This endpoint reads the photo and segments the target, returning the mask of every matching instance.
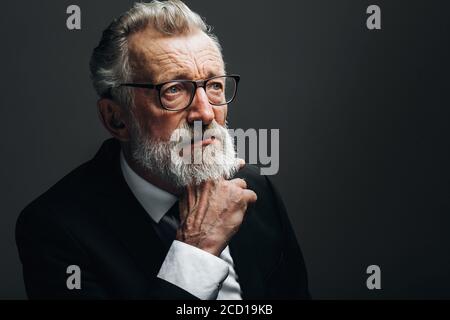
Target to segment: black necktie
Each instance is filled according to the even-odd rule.
[[[161,219],[157,225],[157,229],[160,236],[163,242],[169,247],[176,238],[176,232],[180,223],[179,214],[179,203],[177,200],[175,203],[169,210]]]

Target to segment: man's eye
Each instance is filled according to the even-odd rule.
[[[212,83],[208,85],[208,89],[217,91],[221,91],[223,90],[223,86],[222,83],[216,82],[214,83]]]
[[[180,92],[181,91],[181,87],[180,89],[179,85],[174,85],[172,86],[167,89],[166,89],[164,93],[167,94],[176,94]]]

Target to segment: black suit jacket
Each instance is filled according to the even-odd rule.
[[[16,227],[16,240],[22,264],[27,294],[29,298],[180,299],[197,299],[186,291],[156,277],[168,250],[154,230],[153,221],[134,196],[125,181],[121,172],[119,157],[120,145],[115,139],[106,140],[93,159],[74,170],[23,210],[18,219]],[[229,244],[244,299],[288,299],[309,298],[306,270],[302,255],[280,196],[266,177],[260,175],[254,167],[246,166],[235,176],[245,178],[249,187],[258,194],[258,201],[248,209],[241,227]],[[78,265],[81,270],[81,289],[68,290],[66,281],[69,276],[66,272],[69,265]]]

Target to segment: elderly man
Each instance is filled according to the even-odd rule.
[[[94,158],[76,169],[24,209],[18,220],[16,234],[28,297],[34,298],[258,299],[288,299],[309,298],[305,265],[281,198],[268,179],[236,158],[232,139],[226,129],[227,108],[236,95],[239,76],[226,74],[219,43],[200,17],[179,0],[163,2],[139,3],[112,23],[104,32],[101,41],[93,53],[90,66],[94,86],[99,95],[98,108],[103,124],[113,137],[104,143]],[[188,146],[174,153],[181,131],[196,135],[194,128],[213,133],[189,140]],[[201,156],[201,163],[185,161],[199,152]]]

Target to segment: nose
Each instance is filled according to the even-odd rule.
[[[208,125],[214,120],[215,116],[213,108],[209,101],[205,91],[201,86],[196,89],[195,95],[190,107],[188,109],[188,114],[187,119],[188,123],[194,123],[194,121],[201,121],[204,125]]]

